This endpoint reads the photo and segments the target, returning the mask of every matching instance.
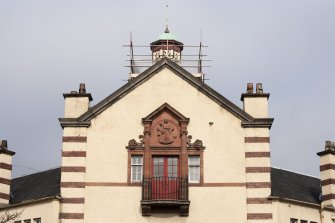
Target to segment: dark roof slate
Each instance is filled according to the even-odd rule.
[[[320,204],[320,200],[321,188],[320,179],[313,177],[300,174],[285,170],[275,168],[271,168],[271,180],[272,184],[271,195],[280,198],[286,198],[316,204]],[[52,197],[60,195],[60,180],[61,172],[59,168],[49,170],[25,176],[13,179],[11,182],[11,193],[10,204],[15,204],[30,200],[34,200],[48,197]]]
[[[271,168],[271,176],[272,188],[271,192],[272,196],[291,199],[311,203],[320,204],[321,192],[321,184],[320,179],[313,177],[300,174],[285,170],[275,168]]]
[[[16,178],[11,181],[11,189],[10,204],[15,204],[20,203],[24,201],[33,200],[60,195],[60,179],[61,173],[60,168],[55,168],[57,169],[53,169],[41,172],[36,173],[29,175]]]

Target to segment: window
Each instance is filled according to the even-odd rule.
[[[290,221],[290,223],[298,223],[298,220],[297,219],[291,218]]]
[[[300,220],[300,223],[308,223],[308,221],[306,220]]]
[[[31,220],[30,219],[26,219],[25,221],[24,219],[24,223],[31,223]]]
[[[200,183],[200,157],[198,156],[189,156],[188,162],[189,168],[189,182],[192,183]]]
[[[14,223],[21,223],[21,220],[17,221],[14,221]]]
[[[41,223],[41,218],[34,218],[34,223]]]
[[[131,157],[131,182],[140,182],[142,181],[143,169],[143,157],[141,156],[136,155]]]

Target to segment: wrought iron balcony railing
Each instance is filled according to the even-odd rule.
[[[165,201],[171,200],[182,201],[188,201],[189,197],[188,196],[188,178],[170,177],[152,177],[150,178],[143,178],[142,187],[142,201],[152,201],[156,200],[156,201],[160,200]]]

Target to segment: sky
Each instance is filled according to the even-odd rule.
[[[211,61],[207,63],[210,67],[204,69],[207,78],[206,83],[237,105],[241,107],[240,95],[246,91],[246,83],[263,83],[264,92],[270,93],[269,104],[270,117],[275,118],[271,131],[271,165],[277,167],[319,177],[319,157],[315,154],[324,149],[325,140],[335,141],[334,125],[335,121],[334,85],[335,79],[335,0],[283,0],[277,1],[255,0],[225,0],[215,1],[183,0],[145,0],[141,1],[97,0],[0,0],[0,139],[8,140],[9,149],[16,152],[13,162],[13,177],[24,175],[60,166],[60,157],[62,133],[58,120],[64,113],[64,100],[62,94],[78,89],[80,83],[86,83],[87,92],[92,93],[94,105],[126,83],[128,77],[127,56],[129,49],[121,46],[128,43],[131,31],[134,44],[149,45],[164,31],[167,16],[170,30],[184,45],[198,45],[202,37],[202,42],[209,47],[203,51]]]

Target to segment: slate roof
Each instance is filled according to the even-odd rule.
[[[10,204],[15,204],[20,203],[24,201],[33,200],[60,195],[60,178],[61,174],[60,168],[55,168],[57,169],[53,169],[33,174],[12,179],[11,184],[11,191]]]
[[[313,177],[300,174],[285,170],[275,168],[271,168],[271,176],[272,186],[271,195],[280,198],[286,198],[316,204],[320,204],[320,200],[321,188],[320,179]],[[49,170],[25,176],[13,179],[11,186],[11,195],[10,204],[16,204],[25,201],[57,196],[60,195],[60,180],[61,172],[59,168]]]
[[[321,202],[320,197],[321,199],[321,184],[320,179],[313,177],[300,174],[285,170],[275,168],[271,168],[271,177],[272,187],[271,192],[272,196],[291,199],[311,203],[320,204]]]

